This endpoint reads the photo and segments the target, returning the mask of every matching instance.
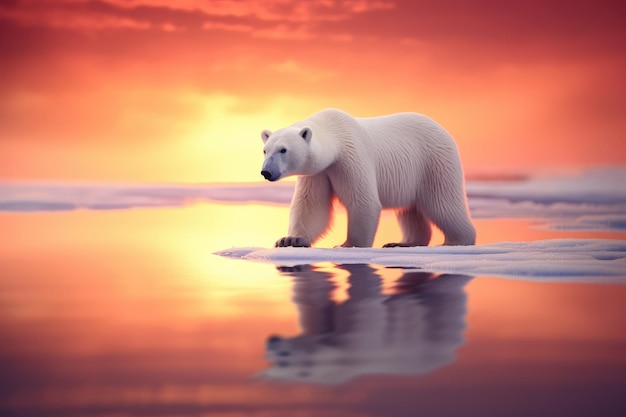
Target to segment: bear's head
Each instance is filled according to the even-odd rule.
[[[261,173],[266,180],[273,181],[293,175],[301,175],[306,174],[306,165],[310,150],[309,146],[312,136],[312,130],[308,127],[299,128],[295,127],[288,127],[277,131],[273,133],[268,130],[264,130],[261,135],[264,145],[263,151],[265,157]]]

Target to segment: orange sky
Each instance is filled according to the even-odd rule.
[[[321,0],[204,0],[17,0],[0,2],[0,179],[74,179],[89,180],[227,182],[258,180],[262,156],[259,133],[263,128],[278,129],[325,107],[339,107],[359,117],[403,111],[426,113],[440,122],[458,141],[466,170],[470,173],[564,168],[626,162],[626,82],[626,6],[619,1],[533,0],[514,2],[503,1]]]

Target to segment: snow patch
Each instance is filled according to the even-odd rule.
[[[530,242],[507,242],[470,246],[453,246],[394,248],[336,248],[332,249],[314,248],[233,248],[220,251],[214,254],[230,258],[270,263],[281,266],[291,266],[324,262],[331,262],[339,264],[376,264],[381,266],[410,268],[439,273],[455,273],[476,276],[492,276],[544,281],[606,283],[619,283],[626,284],[626,240],[578,239],[552,239]]]

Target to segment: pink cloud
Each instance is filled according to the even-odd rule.
[[[217,22],[205,22],[202,27],[203,29],[208,30],[220,30],[232,32],[252,32],[254,28],[252,25],[244,24],[236,24]]]
[[[29,1],[20,3],[21,7],[4,9],[0,8],[0,18],[5,18],[26,26],[42,26],[56,28],[78,30],[82,31],[89,30],[118,29],[131,29],[142,30],[149,29],[153,26],[150,22],[93,11],[74,10],[70,8],[57,7],[48,2],[37,3]]]
[[[212,17],[234,17],[238,18],[249,17],[264,21],[290,21],[294,22],[315,21],[334,21],[348,19],[351,15],[395,8],[395,2],[380,0],[371,1],[365,0],[344,0],[340,1],[318,0],[303,1],[295,0],[251,0],[247,1],[233,0],[210,0],[202,2],[191,0],[172,1],[166,0],[103,0],[107,3],[122,8],[133,8],[143,6],[181,10],[192,12],[200,12]]]
[[[105,29],[128,29],[145,30],[154,27],[149,21],[105,12],[101,10],[91,9],[83,7],[85,1],[75,0],[62,0],[56,1],[44,0],[40,1],[32,0],[21,0],[12,6],[0,7],[0,18],[8,19],[24,26],[37,26],[84,31],[97,31]]]
[[[315,37],[315,25],[321,22],[336,22],[348,20],[354,16],[394,8],[395,4],[389,1],[344,0],[340,1],[318,0],[304,2],[293,0],[209,0],[205,1],[187,0],[174,1],[166,0],[103,0],[99,2],[92,2],[85,0],[22,0],[10,5],[0,6],[0,18],[11,20],[25,26],[36,26],[85,31],[100,31],[106,29],[131,29],[144,30],[149,29],[173,32],[188,28],[176,20],[192,20],[195,27],[211,30],[221,30],[229,32],[248,32],[255,37],[275,39],[290,39],[307,40]],[[290,25],[301,24],[294,30]]]

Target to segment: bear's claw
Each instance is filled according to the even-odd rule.
[[[309,241],[303,237],[284,237],[275,242],[275,247],[310,247],[311,245]]]
[[[420,246],[416,244],[405,243],[399,242],[397,243],[388,243],[383,245],[383,248],[404,247],[409,247]]]

